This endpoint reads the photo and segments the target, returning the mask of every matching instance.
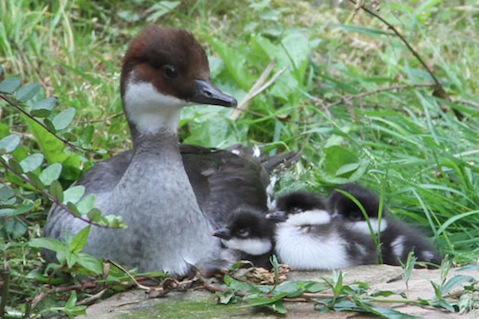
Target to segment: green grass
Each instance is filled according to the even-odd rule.
[[[18,0],[6,0],[0,7],[0,61],[6,77],[20,76],[24,83],[37,82],[44,88],[37,98],[56,96],[59,109],[76,108],[74,123],[65,131],[79,136],[79,144],[92,151],[83,152],[64,147],[63,143],[48,144],[43,134],[33,134],[31,125],[14,109],[1,102],[0,138],[12,133],[22,134],[22,144],[15,154],[18,160],[38,151],[56,150],[47,163],[62,162],[64,167],[60,180],[65,187],[78,178],[82,170],[129,147],[129,134],[121,108],[119,93],[119,73],[122,56],[130,39],[147,23],[180,27],[190,30],[206,48],[210,57],[213,81],[240,101],[272,59],[277,61],[275,71],[288,66],[286,73],[269,89],[254,99],[247,113],[234,123],[226,118],[230,111],[212,107],[186,109],[181,124],[181,137],[185,142],[222,147],[237,143],[264,145],[272,152],[303,149],[302,161],[282,179],[278,187],[279,192],[305,188],[325,193],[339,183],[358,181],[383,195],[392,214],[419,226],[428,233],[444,254],[449,254],[457,264],[475,262],[479,255],[479,163],[478,106],[479,8],[473,0],[451,1],[384,1],[380,15],[397,27],[433,70],[451,97],[452,103],[432,97],[432,89],[413,86],[433,82],[418,61],[382,23],[361,11],[352,18],[352,6],[334,7],[319,4],[323,1],[304,1],[291,6],[289,1],[247,1],[239,7],[228,1],[183,0],[174,10],[164,14],[157,1],[134,1],[130,4],[102,1],[35,2]],[[42,288],[28,273],[41,265],[37,251],[28,247],[27,242],[39,236],[51,202],[2,169],[0,182],[16,190],[16,205],[28,200],[36,205],[26,214],[4,218],[1,232],[4,264],[9,266],[14,276],[9,306],[20,308]],[[354,95],[399,85],[410,86],[406,89],[384,91],[352,99]],[[465,116],[459,121],[450,109],[458,110]],[[444,104],[450,108],[446,112],[440,106]]]

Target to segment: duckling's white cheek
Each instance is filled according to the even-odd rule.
[[[270,251],[272,247],[271,241],[266,239],[243,239],[233,238],[227,241],[224,241],[226,247],[233,249],[239,250],[246,253],[250,255],[257,256],[264,254]]]
[[[357,221],[353,222],[347,222],[348,224],[348,228],[352,230],[366,235],[370,235],[371,233],[368,223],[368,221]],[[382,219],[380,223],[379,220],[375,218],[370,218],[369,221],[371,227],[375,234],[377,234],[386,230],[388,226],[388,222],[384,219]]]
[[[394,255],[400,257],[403,255],[405,246],[404,243],[406,239],[404,236],[399,236],[391,243],[391,247]]]
[[[434,259],[435,255],[430,251],[426,251],[422,252],[423,259],[426,261],[432,261]]]
[[[327,211],[323,210],[318,210],[310,210],[295,214],[289,214],[287,223],[293,225],[297,226],[310,225],[323,225],[329,223],[331,220],[331,215]]]

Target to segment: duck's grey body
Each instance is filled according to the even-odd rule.
[[[161,271],[184,275],[194,268],[207,272],[219,266],[225,266],[233,260],[227,256],[218,239],[211,236],[213,227],[200,209],[183,164],[179,149],[177,130],[181,108],[192,103],[213,104],[225,106],[236,106],[235,99],[219,91],[210,84],[208,63],[205,52],[192,36],[183,30],[158,28],[153,26],[148,28],[131,43],[123,62],[121,85],[123,103],[133,140],[133,152],[130,159],[119,158],[100,164],[77,183],[86,187],[87,193],[93,193],[98,198],[95,205],[105,215],[120,215],[128,228],[124,229],[110,229],[92,226],[89,238],[84,251],[97,257],[112,259],[130,267],[136,267],[141,271]],[[75,234],[89,224],[73,217],[56,205],[50,211],[44,231],[45,236],[63,239],[69,232]]]

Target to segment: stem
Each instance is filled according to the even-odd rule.
[[[393,32],[409,50],[429,74],[435,83],[435,89],[432,95],[448,101],[451,101],[450,97],[446,91],[429,66],[425,62],[420,55],[395,27],[375,12],[367,8],[361,3],[355,0],[348,0],[356,6],[360,6],[362,10],[366,12],[379,20],[386,25],[388,29],[392,30]],[[453,108],[453,112],[458,119],[460,120],[464,117],[461,112]],[[441,109],[446,110],[450,108],[446,106],[441,104]]]
[[[0,296],[1,296],[0,309],[0,319],[1,317],[2,319],[6,312],[5,311],[6,306],[9,298],[9,294],[10,274],[8,269],[7,265],[6,268],[1,270],[0,273],[0,278],[2,279],[3,283],[1,287]]]
[[[92,151],[82,147],[71,143],[71,142],[52,131],[43,123],[29,113],[24,110],[23,108],[13,101],[9,99],[6,95],[2,94],[0,94],[0,98],[7,102],[9,105],[13,107],[33,121],[35,122],[48,132],[54,136],[56,138],[65,144],[72,148],[77,149],[84,151]]]

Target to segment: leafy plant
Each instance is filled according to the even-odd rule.
[[[383,18],[385,23],[354,6],[319,5],[315,2],[297,1],[292,5],[281,0],[247,1],[241,6],[222,1],[134,1],[130,3],[76,0],[50,3],[7,0],[0,8],[0,74],[0,130],[2,171],[0,175],[0,245],[3,251],[3,271],[10,274],[10,295],[2,300],[0,307],[17,316],[46,314],[55,307],[73,316],[76,306],[84,296],[70,293],[86,284],[76,282],[77,277],[65,278],[60,269],[75,274],[83,272],[95,277],[87,284],[97,289],[104,279],[97,266],[85,269],[78,259],[81,237],[54,243],[38,241],[51,201],[64,205],[76,215],[98,218],[97,223],[111,223],[96,216],[92,197],[81,199],[82,188],[65,189],[94,163],[130,147],[127,128],[121,109],[119,93],[119,66],[126,44],[145,22],[187,28],[208,48],[213,82],[242,101],[271,60],[276,60],[274,72],[287,69],[272,85],[254,99],[238,120],[227,119],[230,111],[207,108],[185,108],[180,126],[183,141],[210,146],[222,147],[237,143],[264,145],[272,153],[283,150],[302,150],[302,161],[279,181],[277,191],[284,192],[305,188],[324,193],[337,184],[359,181],[371,189],[380,190],[392,214],[420,226],[456,264],[475,263],[479,255],[478,174],[478,70],[475,58],[478,54],[477,23],[474,1],[380,1],[381,11],[376,13],[371,6],[377,1],[363,1],[367,9]],[[358,309],[381,316],[395,316],[390,311],[370,304],[389,292],[371,292],[373,299],[368,299],[367,284],[345,285],[337,278],[329,284],[337,289],[335,303],[330,303],[334,295],[312,301],[320,311]],[[465,278],[444,279],[434,285],[436,293],[432,299],[416,301],[419,306],[433,304],[442,309],[467,312],[477,301],[477,285]],[[316,284],[296,283],[283,286],[276,280],[276,284],[263,288],[250,285],[253,303],[284,313],[284,303],[296,292],[305,296]],[[63,263],[49,266],[59,270],[49,278],[41,269],[42,263],[37,247],[54,248]],[[50,294],[28,311],[28,302],[41,294],[47,281],[54,285],[67,285],[57,298]],[[112,290],[121,289],[118,282],[129,278],[112,266],[106,280]],[[223,302],[241,301],[243,297],[233,277]],[[448,287],[463,280],[459,300]],[[398,300],[409,302],[405,295],[398,295]],[[3,72],[14,75],[3,80]],[[423,64],[408,46],[421,57]]]

